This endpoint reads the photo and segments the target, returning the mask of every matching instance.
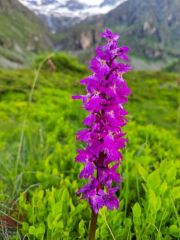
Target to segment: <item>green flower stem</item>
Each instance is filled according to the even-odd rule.
[[[92,208],[91,222],[90,223],[89,236],[89,240],[95,240],[96,228],[97,218],[98,214],[95,214]]]

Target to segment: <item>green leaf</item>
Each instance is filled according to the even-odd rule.
[[[47,218],[48,228],[52,230],[54,230],[57,226],[59,223],[60,221],[61,223],[62,214],[58,214],[58,212],[55,214],[54,214],[51,212],[50,212]],[[63,225],[62,222],[61,225]]]
[[[161,184],[160,189],[161,196],[162,194],[163,196],[166,191],[168,187],[166,182],[165,181]]]
[[[159,170],[157,170],[153,171],[148,177],[147,180],[147,184],[148,188],[155,190],[156,189],[159,187],[161,181],[160,179]]]
[[[136,218],[140,218],[141,214],[141,208],[138,202],[136,202],[133,207],[132,209],[133,213],[133,216]]]
[[[145,169],[141,164],[138,164],[138,171],[141,176],[142,177],[144,181],[146,181],[148,174],[148,173]]]
[[[29,229],[29,233],[30,235],[34,235],[35,237],[36,229],[34,226],[30,226]]]
[[[81,220],[79,223],[79,233],[80,237],[84,237],[85,231],[85,224],[84,220]]]
[[[61,200],[62,207],[63,217],[64,224],[65,226],[67,222],[69,217],[69,197],[70,199],[69,193],[67,189],[68,188],[64,188],[64,189]]]
[[[133,207],[132,209],[133,215],[134,224],[136,225],[136,226],[141,224],[141,217],[140,219],[141,215],[141,208],[138,202],[136,202]]]
[[[176,173],[177,175],[176,166],[174,165],[172,166],[168,169],[167,174],[166,180],[168,184],[172,184],[176,179]]]
[[[148,195],[149,210],[152,212],[157,212],[158,208],[158,200],[154,191],[150,189]]]
[[[45,227],[44,223],[40,223],[40,224],[35,227],[36,226],[30,226],[29,230],[29,234],[41,239],[42,239],[42,238],[44,235],[45,231]]]
[[[174,200],[177,199],[179,199],[180,197],[180,186],[176,186],[178,187],[173,187],[172,190],[172,195]]]
[[[47,217],[47,221],[48,227],[51,231],[52,230],[54,226],[53,225],[54,216],[53,215],[51,211]]]
[[[132,222],[131,218],[125,218],[124,221],[124,225],[128,228],[130,228],[132,226]],[[117,220],[118,222],[118,219]]]
[[[44,195],[44,191],[43,190],[39,190],[37,193],[37,197],[38,201],[42,201]]]
[[[171,225],[169,228],[169,233],[174,237],[178,237],[176,238],[180,237],[180,229],[175,225]]]
[[[136,202],[133,207],[132,209],[133,215],[133,219],[136,235],[136,239],[138,240],[140,239],[141,231],[140,226],[141,228],[141,208],[138,202]]]
[[[27,233],[29,228],[29,224],[25,222],[22,222],[22,230],[23,234],[26,234]]]
[[[163,160],[160,164],[160,170],[161,174],[165,175],[164,174],[166,173],[167,169],[167,163],[168,165],[167,160]]]
[[[43,234],[44,236],[45,230],[45,226],[43,222],[42,222],[38,225],[37,230],[37,234],[42,236]]]

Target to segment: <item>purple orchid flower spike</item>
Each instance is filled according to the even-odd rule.
[[[121,179],[120,175],[117,171],[119,165],[123,157],[119,150],[125,147],[127,140],[121,128],[128,122],[126,118],[127,112],[123,106],[128,100],[128,96],[131,92],[123,78],[123,74],[131,70],[131,66],[119,61],[129,61],[128,54],[129,48],[125,46],[118,47],[118,43],[119,35],[116,33],[112,33],[110,29],[106,29],[101,35],[108,43],[104,46],[99,46],[96,50],[96,56],[90,61],[90,69],[93,73],[92,75],[80,81],[84,86],[85,84],[87,93],[86,95],[75,96],[74,99],[81,99],[83,102],[83,106],[88,113],[88,115],[83,122],[86,128],[77,132],[77,139],[86,143],[86,148],[78,150],[76,161],[84,164],[79,178],[84,178],[88,180],[88,183],[83,186],[78,192],[82,198],[88,201],[92,209],[92,217],[90,230],[90,239],[93,239],[93,234],[91,231],[95,231],[92,224],[96,224],[94,219],[96,219],[99,209],[105,206],[110,210],[117,209],[119,206],[119,202],[116,195]]]

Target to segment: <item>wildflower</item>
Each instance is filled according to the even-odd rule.
[[[86,143],[86,148],[78,150],[78,154],[75,161],[85,164],[80,173],[80,178],[88,179],[88,183],[83,186],[77,193],[81,194],[82,198],[87,200],[95,214],[104,206],[111,210],[119,208],[119,202],[115,195],[119,188],[119,184],[121,180],[120,174],[117,171],[119,165],[122,159],[122,155],[119,150],[125,147],[127,140],[121,128],[128,122],[126,118],[127,112],[123,106],[128,100],[128,96],[131,92],[123,78],[123,74],[131,70],[131,66],[120,61],[120,60],[129,61],[127,54],[129,49],[125,46],[119,47],[118,44],[119,35],[116,33],[112,33],[110,28],[100,35],[107,41],[107,45],[97,47],[96,52],[96,56],[90,61],[90,70],[94,73],[90,76],[81,80],[81,84],[86,85],[87,95],[74,96],[74,99],[81,99],[83,102],[83,106],[89,114],[84,120],[83,123],[86,127],[85,129],[81,130],[77,133],[77,139]]]

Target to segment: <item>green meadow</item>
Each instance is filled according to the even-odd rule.
[[[83,165],[74,162],[77,147],[82,147],[81,143],[76,141],[75,134],[78,130],[83,128],[82,122],[87,113],[81,108],[81,102],[72,100],[71,95],[85,92],[84,88],[78,82],[89,73],[85,66],[66,54],[56,54],[51,57],[53,65],[47,63],[42,55],[36,59],[31,69],[9,70],[0,69],[0,223],[1,227],[0,234],[0,239],[49,240],[64,240],[87,239],[89,222],[91,211],[85,200],[81,200],[76,194],[77,189],[84,184],[84,180],[79,180],[78,175]],[[129,122],[125,129],[129,141],[123,153],[124,158],[119,170],[123,179],[118,196],[120,203],[120,210],[109,211],[102,209],[98,217],[97,232],[97,240],[115,239],[120,240],[167,240],[180,239],[180,219],[178,214],[180,210],[180,163],[180,94],[179,77],[176,73],[161,72],[133,71],[124,76],[133,92],[126,107],[129,112]]]

